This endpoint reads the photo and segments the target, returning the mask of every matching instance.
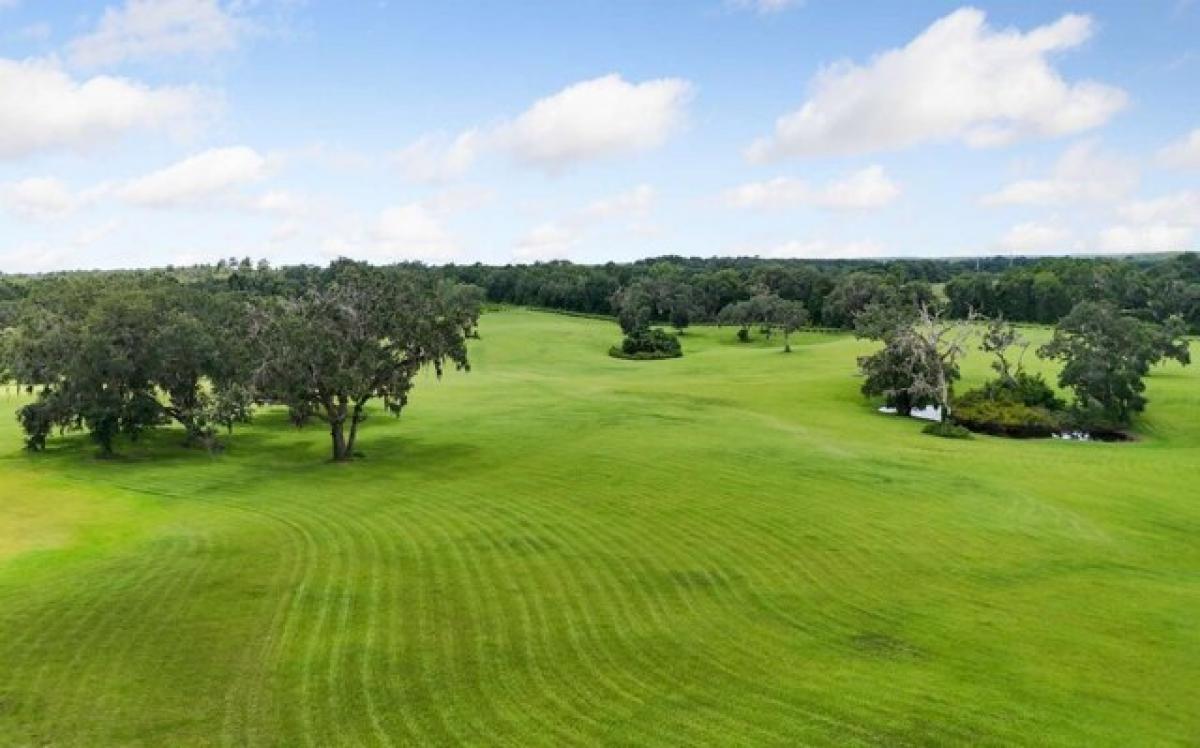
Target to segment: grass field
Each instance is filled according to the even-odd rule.
[[[420,383],[402,420],[373,417],[360,437],[366,460],[349,465],[327,463],[327,435],[317,428],[296,432],[279,413],[263,413],[217,457],[180,449],[169,430],[104,462],[84,438],[57,439],[45,455],[26,455],[14,419],[15,393],[0,397],[0,736],[4,745],[401,745],[414,743],[695,745],[892,744],[1163,745],[1200,743],[1200,368],[1165,367],[1149,380],[1150,407],[1132,445],[924,437],[917,422],[878,415],[859,395],[853,357],[870,346],[846,336],[802,334],[791,356],[764,345],[738,346],[730,329],[692,331],[681,360],[630,363],[604,355],[619,336],[613,323],[515,310],[485,315],[472,372]],[[987,373],[983,353],[968,359],[968,386]]]

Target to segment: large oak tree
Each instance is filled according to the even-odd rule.
[[[335,265],[330,282],[293,298],[272,300],[257,316],[255,334],[260,362],[254,381],[261,397],[289,406],[294,422],[301,424],[315,417],[329,426],[333,460],[344,461],[354,458],[359,425],[367,418],[366,405],[371,399],[380,399],[386,411],[399,416],[419,371],[429,366],[440,376],[447,365],[468,369],[466,339],[474,332],[480,311],[480,290],[437,279],[431,274],[395,268],[376,269],[343,260]]]

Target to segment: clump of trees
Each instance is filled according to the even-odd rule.
[[[677,336],[653,327],[653,323],[669,323],[681,336],[697,312],[694,288],[680,282],[677,273],[669,266],[662,266],[656,274],[638,280],[618,290],[610,299],[624,336],[621,345],[610,349],[610,355],[621,358],[642,359],[674,358],[683,355]]]
[[[1162,325],[1134,319],[1107,302],[1082,302],[1060,321],[1050,342],[1040,348],[1039,353],[1045,357],[1061,361],[1063,365],[1058,380],[1061,387],[1072,392],[1074,414],[1079,423],[1101,429],[1110,429],[1128,426],[1133,416],[1146,407],[1144,378],[1153,366],[1166,359],[1174,359],[1185,365],[1191,363],[1188,342],[1183,338],[1184,326],[1181,320],[1172,318]]]
[[[213,298],[168,280],[116,279],[106,283],[66,281],[42,289],[23,305],[7,335],[4,350],[9,376],[36,391],[37,399],[17,412],[31,450],[43,449],[51,432],[86,429],[105,455],[112,455],[116,438],[124,434],[136,440],[146,430],[173,420],[183,427],[186,443],[215,447],[217,430],[248,418],[250,406],[244,316],[229,306],[227,298]]]
[[[956,399],[955,420],[973,431],[1013,437],[1046,437],[1064,429],[1063,409],[1065,404],[1040,374],[1031,374],[1024,369],[1024,359],[1030,345],[1012,324],[999,319],[989,322],[982,336],[980,350],[993,355],[992,367],[998,375],[982,387],[968,392]]]
[[[898,414],[908,415],[916,408],[936,406],[945,421],[951,414],[954,382],[960,378],[959,362],[966,351],[966,344],[971,334],[971,321],[945,319],[940,312],[922,303],[916,307],[871,305],[860,313],[857,328],[859,336],[879,340],[885,344],[881,350],[858,359],[859,368],[864,378],[861,390],[866,396],[882,396],[889,407],[895,408]]]
[[[966,353],[968,340],[979,331],[969,315],[967,320],[950,320],[923,304],[916,307],[870,305],[857,316],[858,335],[883,342],[883,348],[858,360],[865,396],[880,396],[900,414],[910,414],[915,407],[937,406],[943,418],[972,430],[1004,436],[1047,436],[1070,429],[1104,436],[1120,434],[1146,405],[1144,380],[1154,365],[1169,358],[1188,364],[1190,356],[1183,320],[1174,317],[1161,324],[1137,319],[1105,302],[1082,302],[1058,323],[1051,341],[1037,350],[1041,356],[1063,362],[1057,385],[1073,394],[1072,403],[1065,403],[1041,375],[1025,371],[1024,360],[1030,345],[1012,324],[999,319],[988,322],[980,337],[980,349],[992,355],[995,378],[959,397],[953,394],[953,383],[960,378],[959,362]]]
[[[0,351],[0,374],[27,387],[37,397],[17,412],[30,450],[42,450],[53,432],[86,430],[104,455],[113,455],[118,437],[137,439],[148,430],[173,422],[182,427],[185,444],[219,449],[218,434],[250,419],[255,404],[287,404],[297,425],[318,417],[330,426],[335,461],[353,457],[358,426],[366,417],[366,402],[379,397],[389,413],[400,414],[417,373],[428,366],[440,375],[445,366],[467,367],[466,338],[474,332],[483,296],[480,291],[413,268],[375,268],[342,260],[294,287],[273,284],[265,288],[246,283],[246,277],[270,274],[270,268],[231,262],[228,285],[217,289],[162,273],[64,275],[36,284],[13,311]]]
[[[719,325],[738,326],[738,341],[746,342],[751,338],[750,330],[757,327],[769,340],[776,331],[782,335],[785,352],[791,352],[790,335],[808,324],[809,317],[806,307],[800,302],[786,300],[773,293],[760,293],[747,300],[731,303],[720,311],[717,320]]]

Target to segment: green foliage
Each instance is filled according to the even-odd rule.
[[[808,323],[809,317],[806,307],[798,301],[790,301],[773,294],[759,294],[747,300],[736,302],[723,308],[716,319],[720,325],[734,325],[738,327],[737,338],[741,343],[750,340],[750,328],[755,325],[765,332],[768,338],[775,332],[782,333],[785,352],[790,352],[790,336]]]
[[[427,274],[400,270],[380,270],[342,260],[329,284],[294,298],[272,300],[260,307],[255,319],[255,342],[259,358],[253,382],[258,393],[271,401],[289,406],[294,423],[302,424],[314,417],[329,425],[333,460],[344,461],[354,457],[359,425],[367,418],[366,403],[378,397],[386,411],[398,416],[407,403],[416,375],[428,366],[440,377],[447,365],[468,369],[466,341],[478,322],[480,294]]]
[[[1056,327],[1053,339],[1039,350],[1042,355],[1064,361],[1058,383],[1073,392],[1077,409],[1085,413],[1100,413],[1104,421],[1126,425],[1135,413],[1142,411],[1146,404],[1144,379],[1152,366],[1165,358],[1174,358],[1185,364],[1190,360],[1186,343],[1178,337],[1181,331],[1176,323],[1160,326],[1124,315],[1113,305],[1102,302],[1081,302]]]
[[[954,382],[960,378],[959,360],[965,353],[965,342],[970,333],[970,327],[963,323],[946,321],[923,304],[911,312],[908,304],[869,304],[859,316],[859,335],[877,337],[883,341],[884,347],[872,354],[858,357],[859,372],[865,377],[860,391],[867,396],[883,396],[888,405],[895,408],[899,414],[908,415],[912,409],[932,405],[938,407],[943,414],[950,414]]]
[[[944,438],[957,439],[968,439],[972,438],[971,431],[955,423],[947,421],[941,422],[933,422],[926,425],[922,428],[922,433]]]
[[[656,328],[643,328],[634,331],[625,336],[620,347],[612,347],[609,352],[613,357],[638,360],[650,360],[682,357],[682,349],[677,337]]]
[[[1005,395],[998,395],[997,390],[986,388],[971,390],[955,400],[953,415],[954,421],[975,432],[1014,437],[1048,437],[1064,429],[1064,420],[1059,413],[1044,406],[1027,404],[1018,397],[1010,397],[1011,390],[1001,390]]]

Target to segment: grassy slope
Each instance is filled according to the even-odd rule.
[[[628,744],[930,742],[1058,744],[1184,743],[1200,737],[1200,490],[1200,370],[1169,367],[1152,377],[1144,441],[1132,444],[941,440],[919,434],[919,423],[879,416],[858,396],[852,358],[865,346],[847,337],[804,335],[794,354],[732,344],[730,330],[689,333],[683,360],[627,363],[604,355],[617,329],[598,321],[511,310],[486,316],[471,374],[421,384],[403,420],[372,419],[361,437],[369,459],[350,466],[325,463],[326,437],[318,428],[295,433],[277,413],[262,416],[217,459],[177,449],[169,432],[111,462],[96,461],[83,440],[59,440],[48,455],[26,456],[9,416],[0,423],[0,743],[401,744],[415,741],[538,744],[603,741]],[[967,379],[982,377],[987,361],[976,353]]]

